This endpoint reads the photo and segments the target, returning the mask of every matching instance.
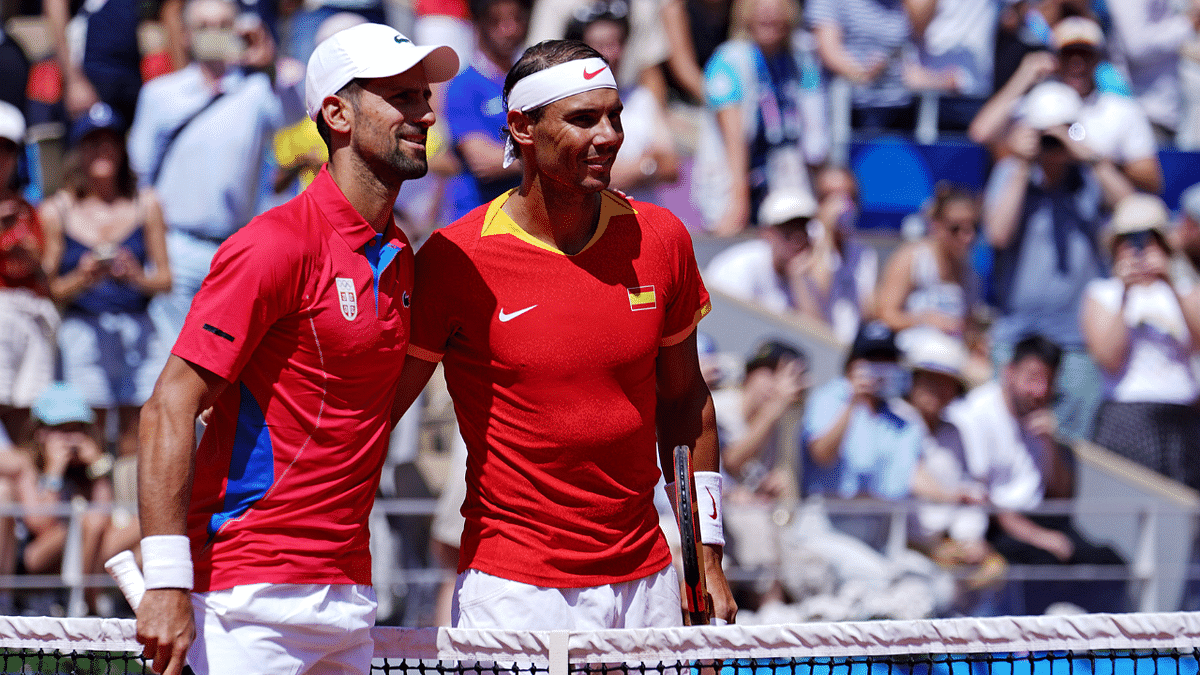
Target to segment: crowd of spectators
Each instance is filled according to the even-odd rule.
[[[1000,592],[1007,564],[1126,565],[1116,551],[1080,536],[1069,519],[1035,514],[1044,501],[1073,495],[1070,441],[1088,439],[1169,478],[1200,489],[1200,370],[1200,185],[1182,194],[1177,217],[1160,197],[1167,179],[1200,184],[1200,177],[1163,176],[1159,149],[1200,150],[1200,0],[506,0],[329,0],[310,2],[207,0],[43,0],[40,31],[0,35],[0,498],[32,507],[81,497],[100,506],[132,499],[128,468],[137,454],[137,416],[219,244],[258,213],[303,190],[324,162],[320,131],[305,115],[301,87],[306,59],[317,42],[356,22],[385,20],[420,42],[450,42],[462,56],[459,76],[433,92],[439,121],[429,135],[430,176],[404,184],[396,214],[414,242],[516,185],[520,170],[504,152],[502,79],[524,45],[551,37],[579,38],[603,53],[620,77],[625,135],[611,185],[640,201],[683,200],[694,236],[716,250],[703,275],[708,287],[826,334],[848,351],[839,378],[811,383],[804,351],[781,341],[766,341],[738,375],[713,371],[726,474],[731,561],[757,575],[742,591],[759,617],[844,618],[1042,610],[1061,600],[1094,611],[1126,608],[1123,586],[1023,586],[1023,593]],[[832,129],[846,122],[857,140],[914,133],[927,100],[936,100],[940,131],[984,147],[989,166],[984,188],[940,182],[928,193],[908,237],[860,230],[865,185],[841,157]],[[0,520],[0,574],[53,572],[63,559],[64,519],[56,515]],[[885,501],[917,499],[907,550],[889,548],[879,517],[824,513],[820,501],[864,497]],[[84,523],[84,572],[115,547],[137,543],[128,516],[104,507]],[[435,532],[444,565],[453,559],[453,524]],[[804,506],[781,515],[780,500],[794,493]],[[30,610],[1,593],[0,611]]]

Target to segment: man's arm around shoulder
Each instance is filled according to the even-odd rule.
[[[141,527],[144,537],[163,535],[186,536],[187,513],[191,495],[195,461],[195,422],[200,412],[212,405],[227,383],[222,377],[172,354],[157,382],[153,393],[142,409],[139,433],[141,447],[138,462],[138,496]],[[149,588],[137,610],[138,620],[137,640],[144,645],[144,656],[152,660],[155,672],[176,675],[182,671],[188,650],[195,636],[195,629],[189,588]]]
[[[660,348],[657,363],[657,428],[662,467],[673,467],[672,449],[679,445],[686,445],[692,449],[694,471],[719,471],[719,449],[714,404],[700,369],[696,341],[696,334],[694,330],[690,336],[679,344]],[[737,608],[722,568],[723,546],[704,544],[704,564],[708,590],[713,600],[714,617],[733,624]]]

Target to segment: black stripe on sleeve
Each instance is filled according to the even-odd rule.
[[[231,342],[234,342],[235,338],[231,335],[216,327],[206,323],[202,327],[203,329],[212,333]]]

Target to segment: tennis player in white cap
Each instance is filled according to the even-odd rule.
[[[306,105],[330,151],[330,160],[303,194],[255,219],[221,245],[142,418],[139,493],[146,592],[138,609],[138,637],[156,672],[179,674],[186,660],[196,674],[367,674],[373,651],[370,631],[375,619],[367,525],[390,432],[390,403],[407,344],[413,279],[413,250],[391,215],[401,182],[426,174],[426,135],[435,118],[429,104],[431,82],[446,81],[456,73],[459,59],[449,47],[418,47],[390,27],[365,23],[336,34],[316,47],[307,70]],[[213,408],[197,451],[193,429],[198,413]]]
[[[655,456],[656,441],[669,468],[676,445],[694,449],[708,584],[718,619],[732,621],[736,608],[721,569],[720,482],[714,408],[698,364],[695,326],[711,307],[685,226],[667,210],[608,190],[612,166],[623,140],[622,105],[609,63],[581,41],[546,41],[528,49],[508,73],[504,87],[509,135],[506,161],[522,160],[522,184],[434,234],[417,255],[412,337],[394,416],[409,405],[441,360],[468,452],[465,522],[453,616],[457,627],[545,630],[659,627],[681,624],[679,585],[652,499],[660,475]]]

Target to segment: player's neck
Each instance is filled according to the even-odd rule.
[[[569,255],[577,254],[588,244],[595,232],[599,218],[601,197],[599,192],[588,193],[564,190],[559,185],[549,186],[539,179],[523,184],[504,206],[505,212],[527,233]]]
[[[360,162],[349,161],[349,157],[338,157],[335,150],[335,156],[327,165],[331,177],[353,208],[378,232],[384,232],[391,219],[400,184],[386,185],[364,165]]]

